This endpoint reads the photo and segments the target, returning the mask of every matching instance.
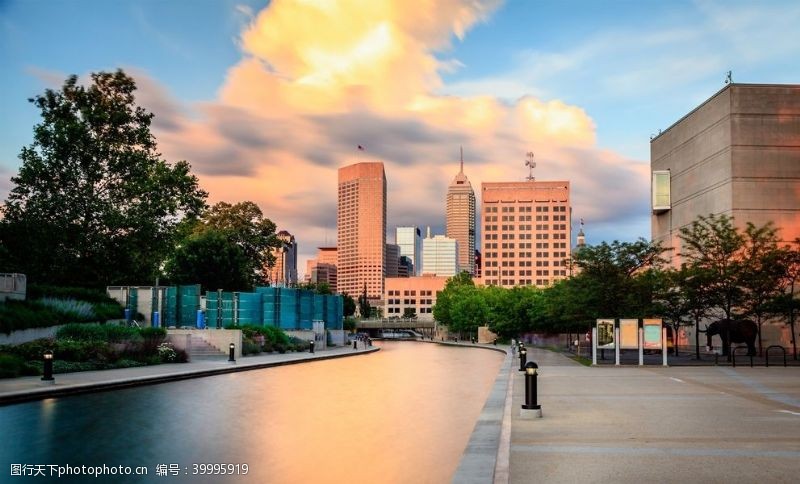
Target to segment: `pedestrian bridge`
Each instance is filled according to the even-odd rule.
[[[380,319],[376,319],[360,320],[356,322],[356,329],[360,332],[367,332],[375,336],[383,330],[407,329],[414,330],[428,336],[433,336],[436,326],[436,321],[431,321],[420,320],[413,318],[384,318]]]

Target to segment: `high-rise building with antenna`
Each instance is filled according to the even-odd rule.
[[[457,240],[458,246],[458,253],[457,257],[458,271],[466,271],[470,274],[474,274],[475,263],[474,258],[475,251],[476,201],[473,189],[463,170],[463,147],[461,151],[460,169],[448,188],[446,203],[446,237]]]

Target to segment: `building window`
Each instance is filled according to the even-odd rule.
[[[654,171],[652,174],[652,207],[653,213],[657,214],[665,212],[671,209],[670,176],[670,171],[666,170],[667,171]]]

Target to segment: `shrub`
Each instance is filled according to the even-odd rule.
[[[0,305],[0,331],[9,334],[14,330],[31,328],[46,327],[63,324],[70,322],[67,316],[52,309],[44,306],[35,302],[25,301],[14,301],[10,300]]]
[[[6,354],[0,353],[0,378],[13,378],[21,375],[24,363],[23,359],[16,355]]]
[[[287,349],[286,345],[285,345],[281,343],[278,343],[274,345],[274,349],[279,352],[278,353],[282,354],[286,353]]]
[[[61,299],[69,298],[92,303],[106,303],[117,302],[102,290],[72,287],[66,287],[43,285],[33,283],[27,285],[27,296],[31,299],[38,299],[44,297],[63,298]]]
[[[37,302],[42,305],[67,316],[72,320],[76,322],[94,321],[96,319],[92,304],[88,302],[71,299],[61,299],[49,297],[45,297],[38,300]]]
[[[113,319],[120,319],[124,317],[124,309],[120,304],[115,301],[111,302],[106,302],[94,303],[93,308],[97,321],[104,322]]]
[[[138,329],[141,336],[146,340],[157,340],[161,341],[166,337],[167,333],[166,329],[158,327],[147,327]]]
[[[177,358],[176,352],[171,343],[165,342],[159,344],[157,348],[158,355],[161,362],[175,362]]]
[[[244,355],[259,354],[261,351],[261,346],[259,343],[248,338],[244,338],[242,345],[242,354]]]
[[[113,343],[117,343],[125,341],[136,341],[142,339],[137,328],[108,324],[68,324],[59,329],[55,336],[60,339],[70,339],[82,341],[99,341]]]

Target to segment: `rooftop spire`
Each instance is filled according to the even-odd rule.
[[[460,172],[458,172],[463,174],[463,146],[460,146]]]

